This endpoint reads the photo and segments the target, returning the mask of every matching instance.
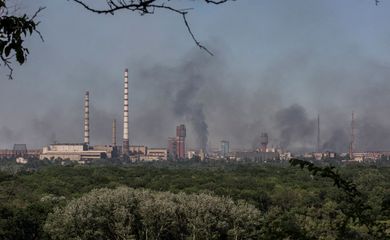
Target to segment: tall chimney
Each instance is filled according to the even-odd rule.
[[[349,152],[350,159],[353,160],[354,158],[354,153],[355,137],[355,119],[354,112],[352,112],[351,127],[351,136]]]
[[[112,126],[112,146],[115,147],[116,145],[116,119],[113,119]]]
[[[128,111],[129,104],[128,103],[128,70],[126,67],[124,75],[124,112],[123,117],[124,115],[123,122],[124,126],[123,127],[123,148],[122,146],[123,155],[128,155],[129,151],[129,137],[128,128],[129,124]]]
[[[268,134],[264,132],[262,134],[261,132],[260,138],[260,142],[261,146],[260,151],[263,152],[267,152],[267,147],[269,142],[268,138]]]
[[[320,142],[320,116],[318,113],[317,124],[317,152],[320,152],[321,151]]]
[[[85,144],[89,145],[90,141],[89,137],[89,91],[86,91],[84,99],[84,144]]]

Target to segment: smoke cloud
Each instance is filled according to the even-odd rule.
[[[275,115],[275,129],[277,129],[279,133],[280,145],[283,149],[294,149],[298,151],[305,151],[312,150],[314,146],[313,145],[314,141],[315,131],[316,124],[314,120],[308,118],[306,111],[302,106],[295,104],[279,111]]]
[[[155,14],[149,17],[141,17],[131,14],[122,14],[111,18],[85,14],[82,10],[65,1],[25,1],[32,11],[41,5],[47,6],[39,27],[45,38],[45,44],[37,38],[29,41],[30,54],[27,64],[15,69],[15,81],[0,80],[0,146],[11,147],[13,143],[27,143],[29,147],[38,147],[53,142],[82,142],[83,98],[85,90],[91,91],[91,144],[109,144],[111,140],[111,120],[116,117],[118,125],[118,144],[121,140],[123,92],[123,68],[129,68],[130,94],[130,143],[155,147],[165,147],[167,138],[175,135],[175,126],[182,123],[187,124],[188,148],[218,148],[221,140],[228,140],[232,149],[254,149],[258,147],[260,132],[268,132],[270,146],[279,146],[295,152],[316,150],[316,115],[321,115],[321,144],[324,151],[347,151],[350,140],[351,111],[356,113],[356,151],[390,149],[390,93],[390,54],[388,46],[389,33],[385,24],[390,21],[388,6],[374,7],[370,1],[317,1],[299,0],[289,3],[282,1],[242,1],[209,11],[197,7],[191,16],[191,22],[200,40],[212,50],[214,57],[198,49],[188,52],[193,44],[183,29],[182,22],[168,14]],[[80,24],[75,25],[69,21],[70,17]],[[58,26],[68,30],[58,32]],[[86,29],[91,29],[90,34],[84,34]]]

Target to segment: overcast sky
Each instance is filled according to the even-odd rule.
[[[351,113],[355,110],[357,131],[357,147],[361,150],[390,150],[390,27],[390,5],[386,0],[376,7],[373,0],[241,0],[216,6],[181,0],[180,6],[195,7],[188,17],[194,34],[216,55],[212,58],[194,45],[180,17],[170,12],[158,11],[153,15],[141,16],[132,12],[121,12],[114,16],[91,14],[71,1],[51,0],[20,1],[24,9],[31,13],[40,6],[48,7],[39,15],[39,29],[46,40],[42,43],[36,35],[27,42],[30,53],[26,65],[15,66],[14,81],[6,80],[6,68],[1,68],[0,95],[0,148],[9,148],[15,143],[26,143],[30,147],[39,147],[54,142],[82,142],[82,117],[83,95],[86,90],[90,90],[91,106],[91,144],[109,144],[111,140],[111,120],[117,118],[119,125],[122,121],[122,100],[123,70],[129,67],[130,91],[130,143],[165,148],[168,137],[174,136],[176,124],[185,123],[190,147],[199,147],[205,140],[209,147],[217,147],[222,139],[230,140],[232,147],[250,148],[255,145],[261,132],[269,132],[271,144],[294,150],[315,150],[317,113],[321,118],[321,141],[325,150],[345,151],[348,147]],[[121,136],[122,127],[118,126],[118,136]]]

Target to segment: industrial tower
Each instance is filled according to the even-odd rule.
[[[129,112],[128,93],[128,70],[126,67],[124,74],[124,103],[123,122],[123,144],[122,151],[123,155],[128,155],[129,153],[129,133],[128,129],[129,123]]]
[[[112,146],[115,147],[116,147],[117,143],[116,142],[116,119],[113,119],[112,124]]]
[[[268,134],[263,132],[262,134],[261,132],[260,138],[260,142],[261,146],[260,151],[263,152],[267,152],[268,140],[269,142],[268,138]]]
[[[186,158],[185,157],[185,142],[186,132],[186,128],[184,124],[182,124],[176,127],[176,154],[177,158],[182,159]]]
[[[320,116],[318,113],[317,122],[317,152],[320,152],[321,151],[320,142]]]
[[[351,127],[351,140],[349,150],[349,154],[350,160],[353,160],[354,158],[354,153],[355,137],[355,125],[354,112],[352,112]]]
[[[89,145],[90,144],[89,127],[89,93],[90,92],[86,91],[84,99],[84,143],[85,145]]]

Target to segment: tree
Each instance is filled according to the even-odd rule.
[[[24,45],[25,38],[35,33],[43,40],[42,36],[36,27],[40,24],[36,20],[37,15],[45,8],[41,7],[30,17],[25,14],[17,16],[15,12],[11,12],[6,0],[0,0],[0,57],[3,64],[5,66],[10,70],[8,76],[11,80],[12,78],[13,69],[11,65],[14,58],[21,65],[24,63],[29,52],[27,48]]]
[[[323,178],[328,178],[332,180],[334,185],[335,186],[342,191],[343,195],[339,200],[341,208],[340,209],[344,216],[344,218],[340,221],[337,235],[337,239],[361,239],[388,239],[389,236],[386,224],[380,223],[372,211],[372,207],[367,202],[367,197],[362,192],[358,190],[357,185],[350,180],[344,178],[331,166],[322,167],[316,166],[312,163],[298,159],[291,159],[289,163],[293,166],[298,166],[303,169],[306,168],[311,172],[313,176],[317,175]],[[358,233],[352,229],[351,225],[355,228],[358,226],[367,229],[367,235],[363,236],[357,236]]]
[[[228,197],[218,197],[207,194],[175,194],[168,192],[158,192],[147,190],[136,190],[124,187],[114,189],[104,189],[94,190],[78,199],[73,200],[63,208],[58,208],[48,216],[44,229],[55,240],[70,239],[162,239],[171,240],[192,239],[196,240],[205,239],[256,239],[258,234],[260,213],[254,206],[241,201],[236,203]]]

